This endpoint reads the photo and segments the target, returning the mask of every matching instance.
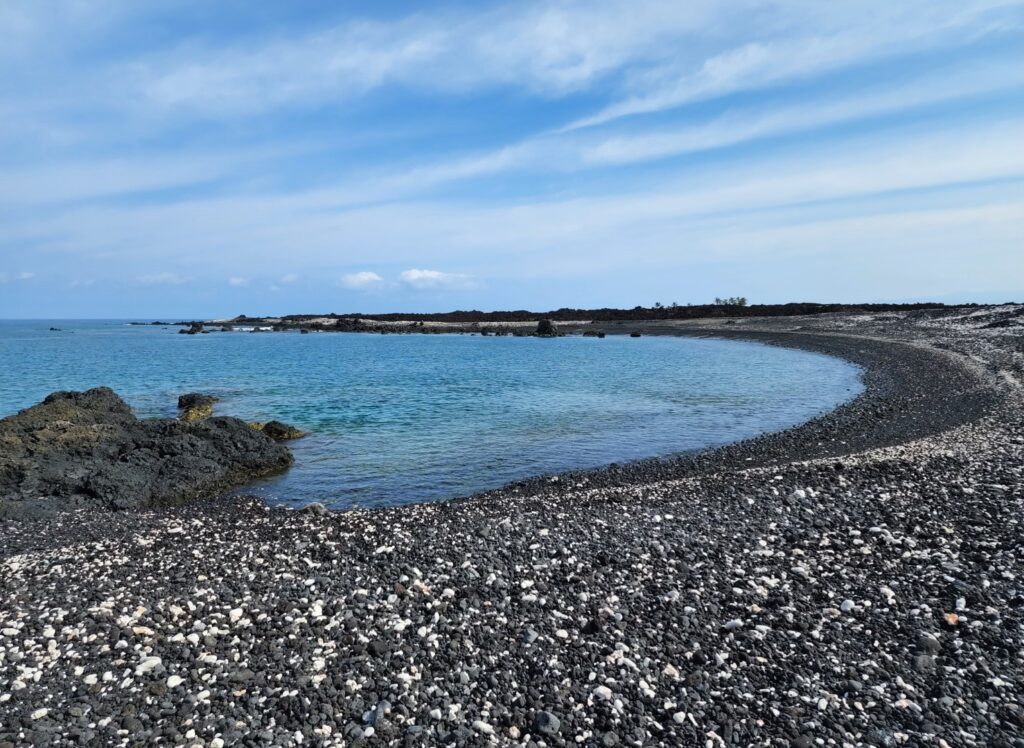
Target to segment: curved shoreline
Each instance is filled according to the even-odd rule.
[[[910,318],[888,332],[856,319],[858,338],[803,331],[805,345],[844,348],[866,364],[867,394],[805,425],[689,458],[528,481],[464,500],[332,513],[271,509],[251,497],[100,516],[74,512],[33,528],[7,526],[0,541],[0,719],[0,746],[164,741],[171,744],[475,746],[822,745],[1019,746],[1024,727],[1024,562],[1024,400],[1018,382],[1024,356],[1019,336],[986,337],[976,329],[934,331]],[[953,348],[966,359],[920,346],[914,341]]]
[[[896,341],[854,336],[838,336],[818,333],[675,329],[659,333],[646,326],[644,333],[747,341],[789,347],[839,358],[860,367],[865,388],[859,395],[827,412],[795,426],[708,449],[606,465],[595,468],[526,478],[500,488],[450,500],[465,501],[541,489],[554,478],[597,487],[606,487],[685,478],[700,473],[851,456],[874,449],[890,447],[939,434],[982,417],[999,402],[999,395],[960,361],[952,361],[948,352]],[[894,358],[894,347],[902,351],[898,361]],[[615,332],[628,335],[629,329]]]

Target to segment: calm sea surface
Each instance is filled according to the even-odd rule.
[[[282,419],[312,434],[292,444],[297,463],[286,475],[256,485],[253,490],[275,503],[297,504],[320,501],[336,507],[398,504],[464,495],[526,477],[714,446],[800,423],[857,395],[862,389],[855,366],[823,355],[740,342],[675,338],[528,338],[357,334],[231,333],[185,336],[168,327],[131,327],[120,321],[0,321],[0,417],[35,403],[54,390],[111,386],[143,416],[174,416],[177,395],[195,390],[220,396],[216,412],[252,420]]]

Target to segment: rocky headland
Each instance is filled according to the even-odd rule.
[[[127,404],[110,389],[98,388],[83,392],[57,392],[41,403],[0,421],[0,518],[27,518],[77,509],[96,511],[132,509],[210,497],[263,476],[282,471],[293,463],[289,450],[235,417],[212,417],[213,397],[194,394],[180,398],[181,419],[137,419]]]
[[[44,522],[7,522],[0,534],[0,745],[225,745],[834,746],[1024,746],[1024,308],[1006,306],[799,317],[602,322],[608,333],[716,335],[805,348],[844,357],[864,367],[865,394],[806,425],[711,452],[529,480],[469,499],[370,511],[273,510],[255,499],[221,499],[146,510],[61,512]]]

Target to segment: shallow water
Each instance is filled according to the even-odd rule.
[[[178,328],[129,326],[119,321],[0,321],[0,416],[34,404],[54,390],[111,386],[143,416],[174,416],[177,394],[196,390],[220,396],[217,412],[253,420],[281,419],[311,433],[292,445],[297,464],[286,474],[252,487],[272,502],[299,504],[318,500],[335,507],[396,504],[464,495],[530,476],[709,447],[792,426],[832,408],[862,391],[857,367],[819,354],[742,342],[679,338],[485,338],[477,336],[261,333],[217,333],[195,336],[177,335]]]

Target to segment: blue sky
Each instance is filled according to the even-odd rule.
[[[6,0],[0,11],[0,317],[178,317],[303,312],[534,308],[704,302],[721,295],[745,295],[755,301],[1002,300],[1024,298],[1024,1],[864,0],[858,3],[782,0],[381,3],[79,0]]]

